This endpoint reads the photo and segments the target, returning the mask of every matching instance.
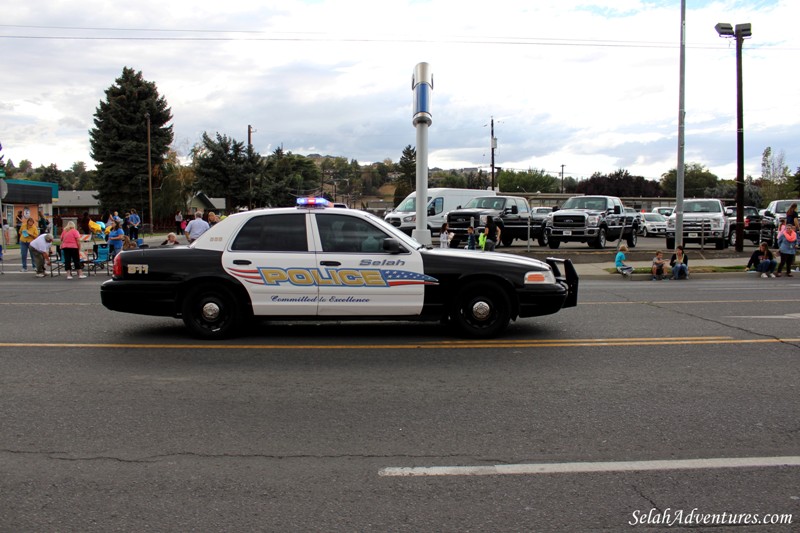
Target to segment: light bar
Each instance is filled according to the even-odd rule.
[[[302,197],[296,199],[297,207],[330,207],[331,204],[329,200],[321,197]]]

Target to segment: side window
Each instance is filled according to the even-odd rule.
[[[356,217],[339,215],[327,213],[320,213],[315,216],[323,252],[350,253],[383,252],[383,240],[390,236],[365,220]]]
[[[235,251],[264,251],[287,252],[308,252],[306,225],[306,216],[303,212],[294,214],[264,215],[251,218],[240,230],[233,242],[231,249]]]
[[[524,215],[528,213],[529,211],[529,207],[526,200],[520,199],[518,201],[517,199],[518,206],[518,210],[520,215]]]
[[[441,197],[437,197],[432,201],[431,206],[434,210],[434,214],[438,214],[442,212],[443,210],[444,199]]]

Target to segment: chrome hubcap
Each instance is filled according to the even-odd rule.
[[[211,302],[204,304],[202,311],[202,315],[205,320],[210,321],[214,321],[218,319],[220,314],[220,308],[218,304]]]
[[[484,301],[479,301],[474,304],[472,308],[472,315],[478,320],[486,320],[490,316],[491,310],[490,306]]]

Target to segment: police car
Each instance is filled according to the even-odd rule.
[[[500,334],[512,319],[545,315],[577,305],[578,277],[570,261],[550,258],[545,262],[510,254],[426,247],[373,215],[359,210],[332,208],[324,199],[302,198],[297,207],[255,210],[232,215],[215,225],[188,246],[123,251],[114,258],[112,278],[101,285],[101,303],[110,310],[138,314],[182,318],[186,326],[199,338],[216,339],[231,337],[256,318],[278,320],[443,320],[468,337],[485,338]]]

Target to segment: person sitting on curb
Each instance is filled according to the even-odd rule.
[[[632,266],[627,266],[624,262],[626,258],[625,254],[628,250],[627,246],[623,244],[619,248],[615,258],[615,266],[617,271],[626,277],[630,276],[634,270]]]
[[[652,262],[651,273],[652,275],[651,280],[660,280],[664,279],[664,270],[667,263],[665,259],[663,259],[663,253],[661,250],[657,250]]]
[[[748,270],[756,269],[755,270],[761,273],[761,278],[772,278],[776,277],[774,273],[777,264],[772,253],[769,249],[767,242],[762,242],[757,250],[755,250],[751,256],[746,268]]]
[[[683,245],[678,245],[675,252],[671,257],[670,264],[673,274],[672,279],[677,280],[684,279],[688,279],[689,275],[688,268],[688,257],[684,252]]]

